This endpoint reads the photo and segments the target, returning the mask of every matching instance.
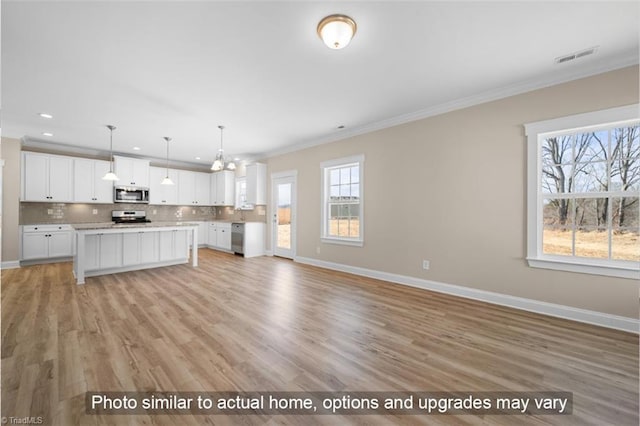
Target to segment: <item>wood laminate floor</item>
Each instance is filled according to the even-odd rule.
[[[75,286],[70,263],[40,265],[2,272],[2,417],[42,416],[43,424],[81,425],[318,424],[513,424],[638,425],[638,335],[538,315],[267,257],[246,259],[206,249],[200,251],[200,268],[183,265],[90,278],[84,286]],[[250,415],[245,416],[95,415],[85,414],[85,391],[143,391],[215,391],[566,391],[574,393],[572,416],[424,416],[340,416]]]

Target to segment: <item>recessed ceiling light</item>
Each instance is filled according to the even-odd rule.
[[[341,125],[336,128],[338,129],[343,129],[346,127],[343,125]]]
[[[195,157],[196,160],[200,160],[202,158],[200,157]]]
[[[39,113],[38,115],[43,118],[50,119],[54,118],[53,117],[51,114],[45,113]]]
[[[43,136],[52,137],[53,135],[52,133],[48,132],[43,132],[42,134]]]
[[[139,151],[141,148],[136,146],[132,148],[134,149],[133,150]]]
[[[234,160],[235,161],[240,161],[240,158],[239,157],[235,157]]]

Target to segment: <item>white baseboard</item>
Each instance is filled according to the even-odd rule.
[[[20,262],[16,260],[17,261],[9,261],[1,262],[0,265],[0,269],[13,269],[20,268]]]
[[[419,288],[499,305],[570,320],[626,331],[636,334],[640,333],[640,319],[619,316],[556,304],[492,292],[401,275],[304,257],[296,257],[295,261],[301,263],[319,267],[353,274]]]

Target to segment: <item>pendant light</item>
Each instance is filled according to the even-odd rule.
[[[341,49],[347,46],[357,31],[357,26],[354,20],[346,15],[335,14],[323,18],[319,23],[317,27],[317,32],[320,38],[322,39],[326,46],[332,49]]]
[[[170,179],[168,170],[170,169],[168,168],[169,162],[169,143],[172,139],[169,137],[163,137],[166,142],[166,153],[167,151],[166,158],[166,175],[164,179],[162,180],[161,184],[164,185],[174,185],[174,182]]]
[[[234,162],[230,161],[229,163],[225,164],[223,144],[223,134],[224,126],[220,125],[218,127],[220,130],[220,148],[212,165],[211,168],[212,171],[220,171],[226,168],[229,170],[235,170],[236,166]]]
[[[119,179],[113,171],[114,160],[113,155],[113,143],[112,138],[113,132],[116,128],[116,127],[112,125],[108,125],[106,126],[110,131],[110,168],[109,172],[104,175],[102,179],[104,180],[111,181],[118,181]]]

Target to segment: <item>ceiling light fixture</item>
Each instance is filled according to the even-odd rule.
[[[104,175],[102,179],[104,180],[113,181],[118,181],[119,179],[113,171],[113,166],[114,162],[113,155],[113,145],[112,138],[113,132],[116,128],[116,127],[112,125],[108,125],[106,126],[110,131],[110,168],[109,172]]]
[[[44,132],[41,134],[48,137],[52,137],[53,135],[53,133],[48,132]]]
[[[39,113],[38,115],[43,118],[50,119],[54,118],[53,117],[51,114],[45,113]]]
[[[341,49],[347,46],[357,31],[357,26],[354,20],[346,15],[335,14],[323,18],[319,23],[317,27],[317,32],[320,38],[322,39],[326,46],[332,49]]]
[[[166,142],[166,175],[164,179],[162,180],[161,184],[164,185],[174,185],[174,182],[170,179],[168,170],[170,169],[168,168],[169,162],[169,143],[172,139],[169,137],[164,137],[164,138]]]
[[[133,150],[139,151],[141,148],[136,146],[135,146],[134,145]]]
[[[210,170],[216,171],[220,171],[225,169],[225,164],[223,144],[223,132],[224,126],[220,125],[218,127],[220,130],[220,148],[212,165]],[[236,166],[233,161],[229,161],[226,165],[227,170],[235,170]]]

